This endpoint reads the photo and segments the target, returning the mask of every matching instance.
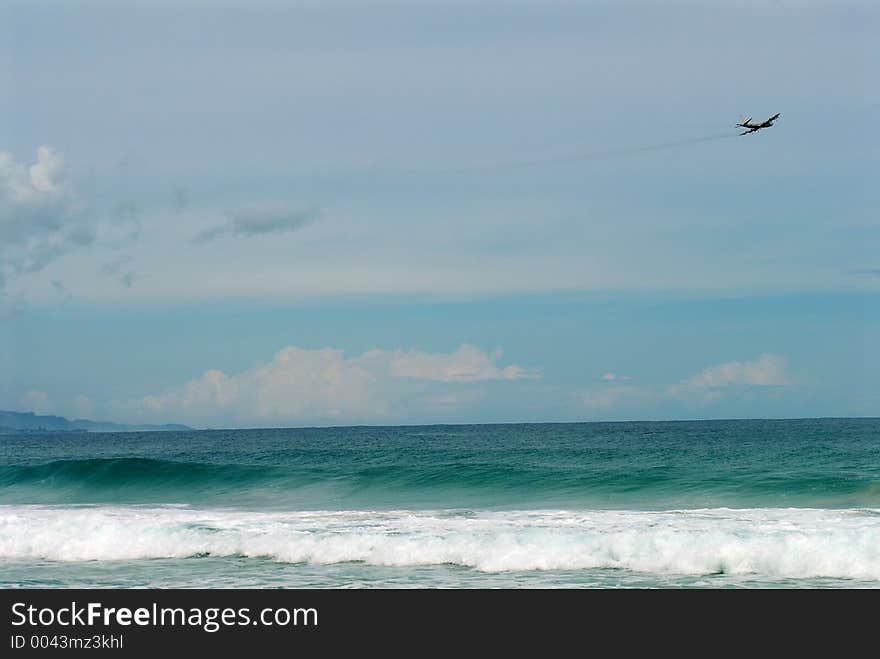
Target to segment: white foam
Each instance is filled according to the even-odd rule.
[[[333,512],[253,512],[165,507],[78,507],[0,506],[0,558],[10,560],[100,561],[190,557],[200,555],[266,557],[282,562],[324,564],[358,561],[381,566],[461,565],[485,572],[617,568],[649,573],[684,574],[750,574],[786,578],[826,577],[880,580],[880,511],[809,509],[715,509],[652,512],[632,511],[514,511],[453,514],[449,511]]]

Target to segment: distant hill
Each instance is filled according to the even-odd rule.
[[[193,429],[183,424],[171,424],[155,425],[151,424],[137,425],[122,424],[81,419],[70,420],[63,417],[51,415],[37,415],[32,412],[17,412],[0,410],[0,434],[24,432],[112,432],[139,431],[185,431]]]

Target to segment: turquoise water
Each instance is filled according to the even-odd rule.
[[[0,437],[0,587],[569,587],[775,587],[880,587],[880,420],[874,419],[777,420],[329,428],[142,433],[15,435]]]

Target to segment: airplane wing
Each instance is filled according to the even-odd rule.
[[[744,135],[758,131],[761,127],[753,127],[741,133],[740,134],[740,135]]]
[[[768,119],[768,122],[770,122],[774,121],[779,117],[781,113],[777,113]]]

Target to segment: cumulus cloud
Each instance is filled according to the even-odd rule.
[[[481,380],[515,380],[532,376],[517,365],[500,368],[494,363],[501,357],[501,351],[497,350],[488,354],[471,345],[463,344],[455,352],[448,354],[430,354],[414,350],[394,352],[391,361],[391,373],[396,377],[412,378],[445,382],[469,382]]]
[[[271,361],[237,374],[229,374],[217,369],[208,370],[200,377],[161,393],[118,405],[117,414],[151,420],[171,420],[198,425],[270,425],[309,422],[353,422],[396,418],[425,409],[450,409],[474,401],[475,394],[442,388],[489,380],[514,380],[530,376],[517,365],[499,366],[500,352],[487,353],[467,344],[449,353],[429,353],[413,350],[372,350],[348,359],[341,350],[329,348],[312,350],[289,346],[276,353]]]
[[[788,384],[788,378],[785,371],[785,362],[781,357],[763,353],[756,360],[743,362],[733,361],[709,367],[697,374],[671,387],[670,391],[674,393],[688,390],[715,389],[727,387],[733,385],[776,386]]]
[[[39,271],[71,249],[92,243],[95,238],[95,231],[78,200],[63,179],[64,162],[60,155],[48,146],[39,146],[36,155],[36,162],[30,165],[17,162],[10,153],[0,151],[0,295],[4,294],[8,283],[19,276]]]
[[[317,218],[318,212],[313,208],[304,208],[281,202],[262,202],[243,206],[229,213],[228,220],[223,224],[206,229],[195,236],[192,242],[201,243],[208,242],[224,236],[243,237],[289,232],[299,229]]]
[[[733,361],[711,366],[675,384],[657,387],[625,385],[618,382],[629,378],[608,372],[602,378],[609,384],[597,389],[579,393],[578,398],[585,408],[596,411],[609,411],[623,409],[633,409],[646,404],[675,401],[686,404],[704,405],[721,400],[729,390],[747,388],[756,389],[785,386],[793,383],[787,372],[785,360],[779,356],[764,353],[750,361]]]
[[[693,376],[667,388],[667,395],[672,398],[688,400],[703,403],[709,403],[722,399],[725,389],[733,387],[776,387],[790,384],[790,379],[787,375],[785,361],[781,357],[764,353],[754,360],[741,362],[733,361],[710,367]]]

